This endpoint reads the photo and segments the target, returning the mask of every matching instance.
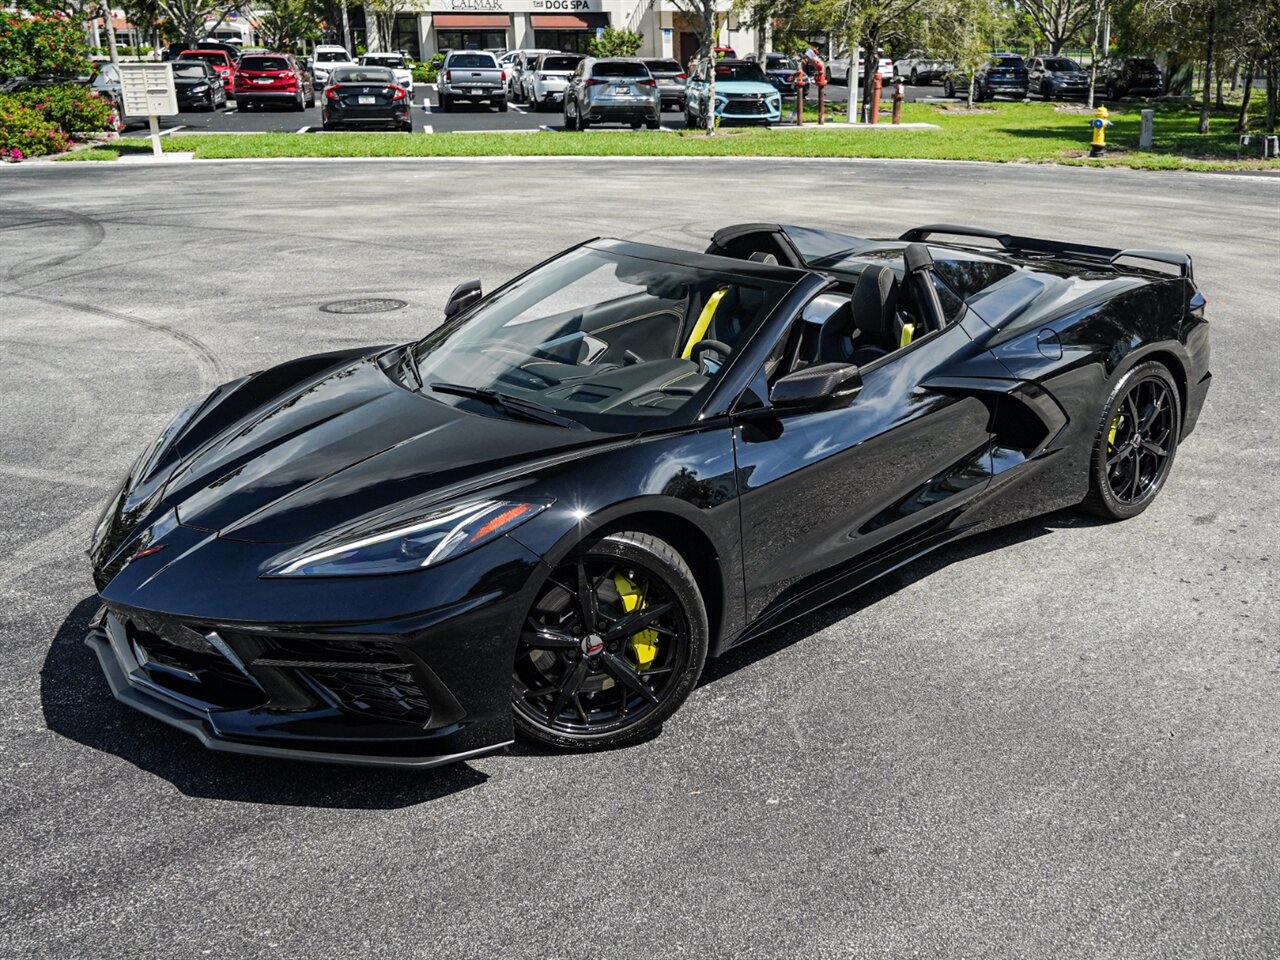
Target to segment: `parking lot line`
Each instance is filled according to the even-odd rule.
[[[300,128],[295,132],[300,133],[305,133],[309,132],[311,128],[310,125],[305,125]]]
[[[434,129],[432,125],[424,125],[421,131],[425,134],[434,134]]]
[[[515,104],[509,104],[510,109],[515,111],[521,114],[525,114],[528,112]]]
[[[178,125],[173,127],[164,129],[159,132],[159,136],[165,136],[186,128],[186,125]]]

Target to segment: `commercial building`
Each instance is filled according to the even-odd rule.
[[[397,15],[394,38],[380,46],[408,51],[415,59],[425,59],[442,50],[544,48],[586,53],[591,39],[605,27],[630,30],[644,37],[639,55],[673,57],[685,63],[697,51],[696,31],[689,19],[668,0],[424,0],[419,10]],[[755,32],[731,10],[731,0],[717,0],[724,16],[718,43],[733,47],[740,55],[757,49]],[[371,25],[374,18],[368,15],[363,21]]]

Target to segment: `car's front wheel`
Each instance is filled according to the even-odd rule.
[[[1137,366],[1120,380],[1108,401],[1099,424],[1090,466],[1090,491],[1083,504],[1089,512],[1111,519],[1125,519],[1139,514],[1151,504],[1163,486],[1172,467],[1180,437],[1181,407],[1178,388],[1167,368],[1159,362],[1150,361]]]
[[[683,703],[698,681],[707,653],[709,633],[706,609],[696,581],[684,560],[668,543],[643,532],[619,532],[588,544],[556,568],[543,586],[523,626],[513,668],[513,709],[517,732],[531,740],[564,749],[601,749],[633,742],[651,735]]]

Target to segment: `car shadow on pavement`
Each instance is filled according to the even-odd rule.
[[[1048,535],[1057,530],[1096,526],[1108,521],[1084,514],[1073,507],[974,535],[932,552],[828,605],[788,623],[717,658],[708,660],[699,681],[698,687],[713,683],[811,636],[953,563],[1001,550],[1011,545]]]
[[[115,755],[148,772],[167,780],[187,796],[252,803],[350,809],[395,809],[429,802],[483,784],[489,777],[464,762],[431,771],[377,769],[273,760],[205,750],[193,739],[115,701],[94,655],[83,643],[89,620],[99,604],[95,596],[76,603],[58,630],[41,669],[41,702],[48,729],[93,749]]]

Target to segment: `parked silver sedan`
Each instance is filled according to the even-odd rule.
[[[635,130],[643,124],[649,129],[660,129],[660,98],[656,81],[642,60],[635,58],[612,58],[602,59],[586,58],[578,66],[566,89],[564,97],[564,125],[566,130],[585,130],[593,124],[606,123],[628,124]]]
[[[531,68],[522,71],[520,79],[522,86],[520,99],[529,104],[535,112],[558,108],[563,104],[565,90],[576,68],[586,58],[579,54],[545,53],[538,56]]]

